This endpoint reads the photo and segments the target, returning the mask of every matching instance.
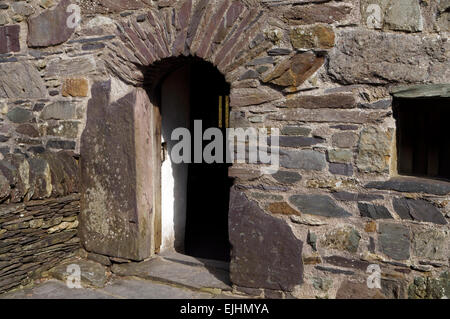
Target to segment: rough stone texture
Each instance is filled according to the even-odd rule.
[[[80,246],[76,228],[78,224],[77,217],[79,213],[79,195],[75,194],[69,196],[42,200],[30,201],[25,203],[0,206],[0,293],[22,285],[28,284],[31,279],[39,277],[41,273],[53,267],[66,258],[70,257]],[[72,220],[67,222],[64,220]]]
[[[76,265],[80,267],[81,273],[81,283],[83,287],[87,286],[101,288],[105,287],[107,279],[106,271],[105,267],[93,261],[81,260],[73,259],[75,260],[69,260],[49,270],[49,274],[53,277],[62,281],[66,282],[68,277],[73,274],[68,271],[68,266],[72,265]]]
[[[252,87],[247,89],[233,89],[230,96],[230,106],[235,107],[240,107],[253,105],[257,105],[268,102],[276,100],[281,98],[283,96],[279,92],[269,89],[268,88],[264,90],[261,88],[253,89]]]
[[[415,220],[425,222],[429,222],[442,225],[448,224],[443,215],[435,206],[428,202],[423,200],[418,200],[402,198],[394,198],[393,203],[394,208],[397,213],[402,219],[407,220]]]
[[[408,297],[411,299],[441,299],[446,298],[447,300],[450,296],[450,275],[448,271],[442,273],[438,278],[420,277],[416,277],[413,282],[408,288]]]
[[[294,169],[300,169],[308,171],[319,171],[324,169],[326,165],[325,154],[316,151],[304,150],[301,151],[284,151],[280,152],[280,164],[282,167]]]
[[[337,149],[339,150],[329,150],[327,153],[328,156],[328,160],[333,163],[348,163],[352,161],[353,159],[353,152],[349,150]]]
[[[284,14],[285,18],[292,20],[292,23],[297,24],[307,25],[317,23],[325,23],[330,24],[338,22],[345,19],[350,13],[353,7],[347,5],[341,6],[333,4],[323,4],[321,5],[299,6],[295,6]]]
[[[104,255],[129,259],[139,261],[149,257],[151,253],[151,241],[149,236],[151,229],[152,190],[142,189],[141,182],[151,180],[150,160],[146,165],[140,166],[138,162],[140,158],[145,159],[151,158],[151,136],[141,136],[141,131],[150,133],[150,128],[144,125],[150,125],[150,117],[151,105],[146,94],[141,90],[136,90],[123,97],[116,102],[109,104],[111,82],[96,82],[92,88],[92,96],[88,106],[87,127],[83,134],[81,148],[84,155],[81,162],[82,193],[81,210],[80,238],[88,251]],[[101,162],[97,160],[105,154],[112,154]],[[140,148],[143,152],[139,158],[136,152],[136,147]]]
[[[430,97],[430,98],[434,97],[438,98],[441,97],[443,98],[450,97],[450,84],[435,84],[433,85],[429,84],[427,85],[420,85],[400,86],[393,89],[391,93],[394,97],[401,98],[421,98]]]
[[[325,60],[323,57],[319,57],[312,53],[306,53],[298,54],[278,64],[274,70],[268,74],[264,76],[263,81],[282,86],[299,86],[310,77],[323,65]]]
[[[339,288],[337,292],[336,299],[385,299],[385,297],[380,293],[378,289],[369,289],[366,282],[361,283],[357,282],[353,282],[346,279]]]
[[[439,296],[428,291],[442,288],[439,274],[449,269],[445,258],[448,229],[450,185],[444,181],[402,177],[392,178],[396,171],[395,140],[396,122],[393,115],[396,99],[450,98],[449,44],[445,31],[450,31],[448,1],[377,0],[345,1],[308,0],[279,1],[183,0],[138,1],[116,0],[77,1],[83,12],[82,23],[73,34],[58,17],[68,15],[60,7],[68,1],[4,0],[0,3],[0,94],[0,207],[44,200],[40,212],[53,207],[50,198],[59,198],[79,192],[81,184],[76,162],[90,160],[82,176],[90,178],[89,191],[83,188],[84,213],[92,212],[93,246],[110,256],[88,253],[102,263],[129,263],[122,257],[137,258],[139,247],[153,251],[152,234],[147,220],[136,212],[144,212],[153,220],[149,181],[157,181],[157,176],[143,173],[159,151],[147,155],[145,132],[154,132],[147,117],[134,104],[137,86],[157,93],[160,82],[169,71],[189,62],[194,56],[215,65],[231,86],[231,127],[280,128],[281,167],[279,174],[266,175],[257,164],[231,166],[230,173],[238,189],[255,202],[269,220],[265,233],[269,233],[273,220],[287,229],[281,237],[292,250],[289,226],[298,238],[307,240],[317,251],[305,256],[305,282],[286,296],[276,288],[246,288],[270,297],[327,298],[350,291],[345,281],[364,283],[367,276],[360,262],[382,263],[383,275],[381,293],[388,298],[404,298],[408,286],[413,287],[411,296]],[[25,217],[0,229],[0,250],[11,240],[37,228],[52,236],[76,221],[73,216],[59,220]],[[379,225],[388,222],[410,229],[410,255],[408,259],[395,263],[383,250],[387,235],[378,235]],[[111,91],[87,105],[90,95],[96,96],[96,81],[111,80]],[[307,207],[313,214],[303,213],[288,198],[296,194],[310,197]],[[372,26],[370,4],[380,4],[381,14],[378,25]],[[7,265],[0,273],[3,287],[18,280],[9,276]],[[12,261],[19,248],[0,253],[0,263]],[[425,275],[431,279],[423,285],[414,285],[414,279]],[[26,41],[41,41],[49,46],[32,48]],[[88,142],[79,142],[87,120]],[[23,272],[18,277],[25,278],[27,265],[21,265]],[[61,149],[70,150],[70,154],[53,153]],[[262,269],[267,260],[256,259]],[[435,136],[436,142],[442,143],[444,136]],[[125,256],[124,251],[133,251],[135,256]],[[88,228],[82,217],[80,229]],[[328,234],[330,246],[322,245]],[[313,280],[324,275],[323,281]]]
[[[340,256],[327,256],[329,257],[324,257],[324,261],[334,266],[336,266],[346,268],[357,269],[366,272],[368,267],[370,264],[369,262],[355,259],[350,259]]]
[[[381,195],[356,193],[352,193],[343,191],[339,191],[332,194],[335,199],[342,201],[361,201],[368,202],[385,198]]]
[[[334,94],[318,96],[301,96],[295,99],[290,99],[286,102],[286,106],[290,108],[316,109],[322,108],[341,109],[350,109],[356,107],[356,102],[353,94],[343,93],[345,94]]]
[[[384,117],[385,113],[379,112],[366,113],[355,110],[347,110],[323,109],[289,109],[280,111],[279,114],[269,116],[268,119],[279,121],[286,121],[299,120],[307,122],[316,123],[328,122],[329,123],[351,123],[362,124],[380,121]]]
[[[44,47],[56,45],[67,41],[74,32],[76,28],[69,28],[67,21],[71,13],[66,11],[71,2],[70,0],[62,0],[54,9],[46,11],[39,15],[28,20],[28,45],[31,47]]]
[[[18,25],[8,25],[10,26],[6,26],[0,27],[0,54],[3,54],[11,52],[19,52],[20,50],[20,44],[19,40],[20,26]]]
[[[379,228],[379,247],[380,251],[389,257],[395,260],[407,260],[410,256],[410,234],[409,229],[405,226],[399,224],[387,223],[380,223]]]
[[[73,78],[75,79],[66,79],[63,84],[62,91],[62,95],[65,97],[69,96],[76,97],[87,97],[89,89],[87,80],[82,78],[76,79],[78,78]]]
[[[414,232],[413,241],[413,254],[418,257],[423,258],[434,260],[442,260],[444,261],[448,259],[450,240],[448,231],[446,232],[438,230],[429,229],[427,230]]]
[[[29,110],[20,107],[16,107],[8,112],[7,116],[10,121],[14,123],[24,123],[30,121],[33,117],[33,113]]]
[[[308,136],[311,132],[312,130],[309,128],[304,127],[300,126],[286,126],[281,129],[281,133],[284,135],[293,136]]]
[[[337,133],[332,136],[332,140],[333,146],[341,148],[351,148],[355,146],[357,142],[358,138],[358,137],[355,133],[351,132],[343,132],[341,133]]]
[[[330,173],[338,175],[347,176],[352,176],[354,172],[353,170],[353,166],[351,164],[335,163],[330,163],[329,165],[329,169]]]
[[[299,136],[280,136],[279,139],[279,146],[286,147],[297,148],[311,146],[323,143],[326,140],[319,138],[315,138]],[[268,139],[268,143],[270,143],[271,139],[269,137]]]
[[[368,217],[374,219],[393,219],[393,218],[389,211],[386,207],[380,205],[376,205],[363,203],[359,203],[358,206],[359,209],[362,217]]]
[[[395,34],[361,30],[349,31],[345,30],[338,32],[336,48],[330,55],[329,71],[339,82],[347,84],[364,83],[382,84],[391,82],[414,83],[426,82],[445,83],[444,79],[448,79],[450,75],[450,68],[447,62],[448,58],[442,49],[448,47],[449,43],[443,43],[439,40],[424,38],[418,36]],[[397,52],[408,52],[408,54],[399,56]]]
[[[46,120],[54,119],[55,120],[68,120],[76,118],[76,110],[75,106],[72,102],[68,101],[60,101],[49,104],[45,107],[42,112],[40,116],[41,119]]]
[[[353,228],[349,227],[345,227],[343,228],[339,228],[332,231],[326,234],[324,239],[321,241],[321,245],[333,249],[335,249],[352,253],[356,253],[358,250],[361,237],[359,233]]]
[[[372,182],[368,183],[365,187],[370,189],[371,188],[383,190],[394,190],[399,192],[412,193],[422,193],[438,195],[446,195],[450,193],[450,183],[442,181],[433,180],[416,178],[412,177],[396,177],[384,182]]]
[[[289,199],[292,204],[299,209],[300,212],[302,213],[321,216],[327,217],[331,217],[340,218],[350,216],[350,214],[344,209],[337,205],[335,201],[331,197],[324,195],[292,195]]]
[[[14,99],[21,98],[41,98],[46,97],[46,92],[44,84],[38,71],[32,65],[19,62],[15,63],[0,63],[0,98],[10,98]]]
[[[299,174],[295,172],[283,171],[278,171],[278,172],[272,175],[272,177],[276,180],[281,183],[288,184],[293,184],[299,182],[302,178],[303,177]]]
[[[276,215],[301,215],[298,211],[292,208],[288,203],[284,202],[276,202],[268,205],[267,210]]]
[[[230,200],[229,224],[230,240],[232,247],[232,257],[230,267],[231,281],[238,286],[252,288],[265,288],[279,290],[292,291],[295,285],[301,284],[303,280],[302,247],[302,241],[296,238],[285,221],[272,217],[261,210],[255,202],[248,200],[244,194],[232,188]]]
[[[419,2],[414,0],[400,0],[394,2],[388,9],[386,13],[385,19],[385,23],[386,27],[392,30],[401,31],[408,31],[415,32],[423,30],[423,19],[421,15],[421,10]]]
[[[378,172],[380,173],[388,171],[390,166],[391,151],[394,135],[392,130],[385,131],[376,127],[367,127],[361,132],[358,149],[358,153],[356,162],[358,169],[364,172]]]
[[[315,25],[313,26],[298,27],[291,30],[291,36],[292,45],[297,49],[308,49],[312,48],[329,49],[333,48],[335,41],[335,34],[332,28],[328,26],[324,25]]]

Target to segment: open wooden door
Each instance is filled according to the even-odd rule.
[[[162,126],[161,117],[161,111],[159,106],[153,104],[152,108],[153,152],[155,155],[151,160],[153,165],[152,170],[154,174],[153,177],[153,200],[154,222],[154,251],[156,254],[160,253],[162,242],[162,214],[161,203],[162,191],[161,170],[162,160],[165,151],[162,146],[161,131]]]

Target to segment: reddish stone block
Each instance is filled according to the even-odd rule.
[[[2,54],[12,52],[19,52],[20,50],[20,26],[18,25],[7,25],[9,26],[0,27],[0,54]]]

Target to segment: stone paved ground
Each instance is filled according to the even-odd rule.
[[[232,294],[228,274],[228,265],[220,262],[203,260],[181,255],[175,253],[171,253],[140,263],[134,263],[116,264],[111,267],[112,274],[103,266],[95,262],[82,259],[76,259],[68,261],[56,267],[49,272],[49,278],[30,287],[10,292],[6,294],[0,295],[0,299],[201,299],[224,298],[243,298]],[[68,275],[66,266],[77,263],[81,269],[81,282],[83,289],[69,289],[65,283]]]
[[[195,291],[180,287],[176,287],[165,284],[161,284],[145,280],[135,279],[122,279],[118,278],[104,288],[92,288],[72,289],[68,288],[64,282],[54,280],[50,280],[30,288],[23,289],[8,293],[0,296],[0,299],[201,299],[224,298],[230,298],[230,296],[223,295],[217,295],[205,292]]]

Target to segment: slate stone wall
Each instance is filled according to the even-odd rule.
[[[271,296],[338,298],[364,297],[405,298],[441,298],[449,295],[449,247],[450,187],[448,182],[397,176],[396,164],[396,125],[392,110],[392,98],[450,97],[449,30],[450,3],[446,0],[353,0],[331,1],[300,0],[190,1],[72,0],[81,7],[81,25],[72,29],[67,25],[69,0],[53,1],[0,1],[0,152],[4,158],[13,153],[31,157],[47,151],[71,150],[82,158],[81,133],[102,130],[86,127],[86,123],[102,123],[98,117],[87,122],[87,101],[95,108],[94,88],[112,105],[117,105],[141,87],[149,88],[157,83],[166,69],[154,63],[183,55],[194,55],[215,64],[231,85],[231,124],[235,127],[275,127],[280,129],[281,171],[274,175],[263,175],[257,165],[233,165],[229,175],[235,177],[230,214],[230,239],[233,245],[231,277],[238,290]],[[117,197],[105,184],[89,189],[91,197],[113,204]],[[381,289],[369,289],[367,283],[369,265],[379,265],[381,272]],[[105,225],[95,231],[130,231],[128,226]],[[126,125],[120,118],[111,117],[107,130]],[[111,247],[114,257],[124,257],[127,247]],[[254,254],[261,247],[254,234],[259,234],[268,250],[263,254]],[[95,140],[89,140],[85,149],[95,150]],[[11,197],[23,198],[20,185]],[[93,160],[85,174],[98,168]],[[147,226],[138,223],[137,229],[145,233]],[[103,154],[103,159],[113,158],[118,154]],[[88,214],[89,199],[81,210]],[[109,170],[115,163],[103,162]],[[100,93],[104,82],[111,83]],[[107,175],[97,180],[109,180]],[[139,216],[131,210],[129,216]]]
[[[27,158],[21,154],[7,155],[0,163],[0,178],[1,182],[0,205],[0,293],[31,283],[33,279],[38,279],[43,272],[57,265],[63,260],[72,256],[80,247],[80,240],[77,236],[78,216],[80,209],[80,196],[78,192],[78,169],[76,161],[71,155],[63,153],[56,154],[51,153]]]

